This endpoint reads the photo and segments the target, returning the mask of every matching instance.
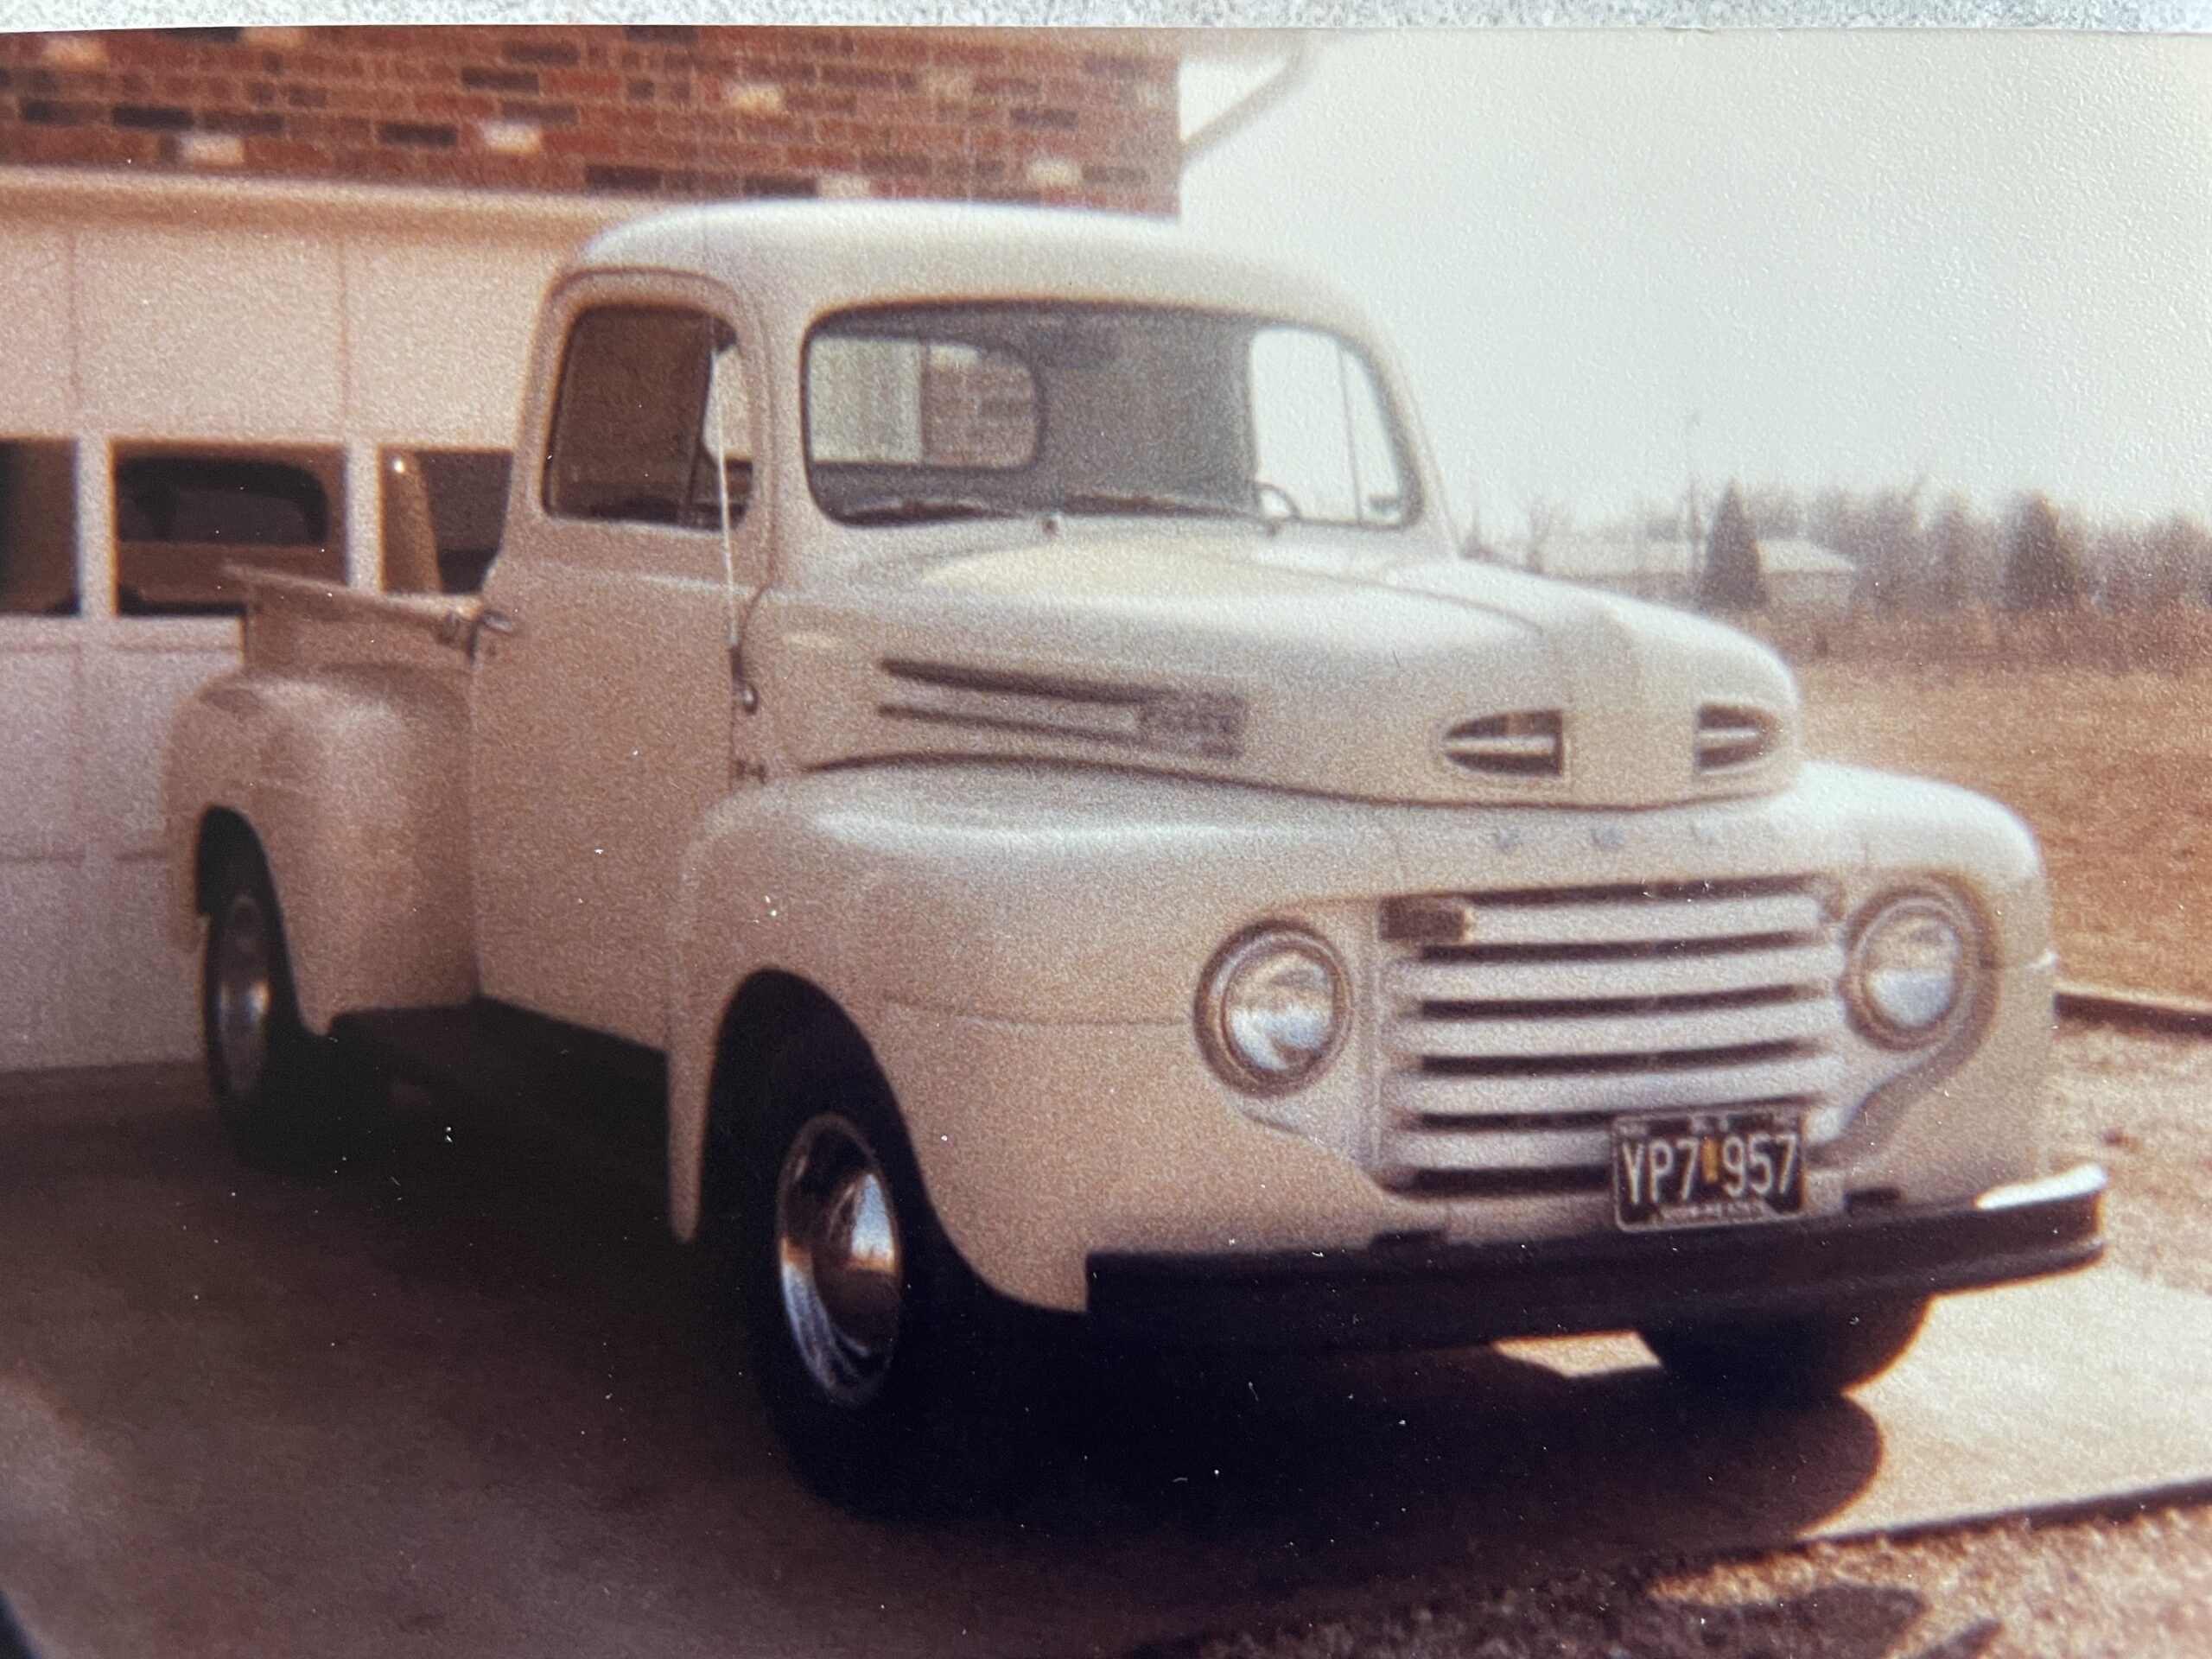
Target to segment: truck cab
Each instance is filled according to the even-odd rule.
[[[344,1035],[393,1012],[502,1010],[639,1058],[664,1096],[671,1224],[721,1246],[772,1416],[810,1479],[853,1499],[894,1482],[933,1423],[1007,1409],[1007,1351],[1058,1319],[1131,1344],[1425,1345],[1633,1327],[1688,1384],[1746,1396],[1847,1388],[1902,1353],[1933,1294],[2080,1265],[2098,1252],[2100,1172],[2050,1168],[2037,1116],[2054,967],[2038,855],[2017,818],[1961,791],[1807,761],[1791,677],[1758,643],[1712,622],[1459,557],[1400,372],[1351,305],[1294,275],[1225,257],[1162,227],[1034,211],[806,204],[683,210],[601,234],[552,285],[531,357],[503,539],[478,597],[364,597],[283,575],[250,577],[245,668],[200,692],[176,723],[164,782],[177,931],[203,940],[205,1026],[216,1103],[247,1147],[323,1157],[341,1117]]]

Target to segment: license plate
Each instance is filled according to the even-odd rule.
[[[1611,1182],[1617,1223],[1623,1229],[1709,1226],[1764,1221],[1798,1214],[1803,1210],[1802,1117],[1797,1111],[1758,1110],[1618,1117],[1613,1122]]]

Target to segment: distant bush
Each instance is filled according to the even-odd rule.
[[[2050,612],[2078,609],[2082,601],[2082,564],[2072,537],[2066,535],[2049,499],[2039,493],[2028,497],[2017,512],[2007,539],[2002,593],[2003,607],[2012,612]]]
[[[1738,611],[1762,608],[1768,601],[1758,543],[1740,488],[1732,481],[1719,505],[1707,543],[1698,592],[1698,606],[1707,611]]]
[[[1807,517],[1811,538],[1852,562],[1858,572],[1852,601],[1856,608],[1887,611],[1930,608],[1931,571],[1920,515],[1921,480],[1904,488],[1893,487],[1862,493],[1828,489],[1815,498]]]
[[[2090,539],[2083,575],[2101,610],[2147,611],[2186,605],[2199,597],[2208,574],[2212,572],[2212,535],[2192,515],[2173,514],[2158,522],[2127,521],[2101,526]]]

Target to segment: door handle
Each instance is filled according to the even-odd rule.
[[[512,636],[519,630],[518,620],[510,613],[493,607],[485,607],[476,613],[467,635],[467,652],[472,662],[476,658],[484,636],[487,633],[501,636]]]

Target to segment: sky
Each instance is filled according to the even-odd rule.
[[[1582,525],[1681,497],[1693,467],[1708,495],[1723,482],[1868,488],[1925,480],[1929,502],[1955,488],[1994,511],[2030,486],[2099,516],[2190,511],[2212,519],[2212,40],[2029,34],[1537,32],[1324,36],[1309,77],[1287,99],[1185,168],[1182,217],[1204,236],[1313,269],[1360,298],[1404,366],[1458,520],[1503,542],[1525,531],[1533,502],[1566,503]],[[1197,64],[1185,70],[1185,127],[1252,72]]]

